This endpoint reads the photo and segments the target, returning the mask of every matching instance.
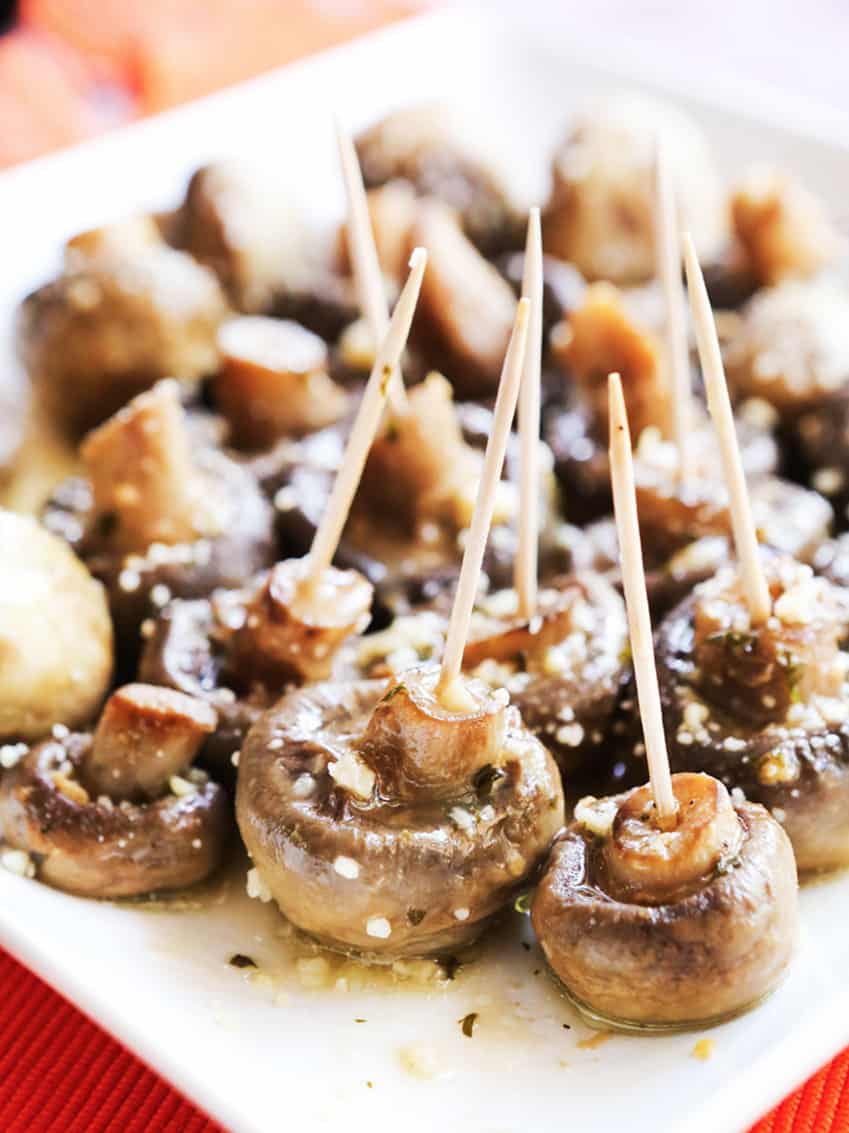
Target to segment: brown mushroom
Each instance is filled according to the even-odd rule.
[[[711,260],[723,246],[728,231],[721,186],[706,140],[698,126],[672,107],[641,96],[628,95],[599,100],[577,115],[565,140],[554,156],[552,193],[543,215],[544,246],[549,253],[573,263],[587,279],[634,285],[651,278],[655,272],[653,167],[657,137],[661,136],[685,229],[691,230],[702,260]]]
[[[789,277],[804,278],[812,276],[840,254],[842,242],[819,199],[783,172],[768,167],[752,169],[734,191],[730,203],[733,228],[756,279],[764,286],[772,286]]]
[[[144,619],[174,596],[190,597],[208,594],[216,587],[237,585],[275,559],[271,509],[249,471],[215,448],[200,444],[194,448],[174,382],[163,382],[137,398],[85,440],[81,452],[91,480],[69,483],[47,509],[44,522],[68,537],[77,552],[107,588],[118,641],[119,658],[126,671],[131,671],[140,644],[138,631]]]
[[[218,360],[216,332],[228,309],[215,277],[190,257],[158,241],[108,231],[83,235],[69,252],[66,272],[28,297],[20,308],[17,331],[19,352],[53,419],[75,438],[107,418],[137,394],[172,374],[182,381],[193,381],[215,371]]]
[[[288,694],[252,728],[241,751],[237,795],[237,816],[242,836],[262,880],[290,921],[328,945],[382,959],[443,954],[472,940],[535,872],[563,820],[562,792],[556,767],[542,745],[524,729],[504,693],[494,693],[479,683],[468,684],[473,707],[463,715],[446,712],[433,697],[438,671],[418,669],[391,681],[330,682]]]
[[[427,246],[429,257],[428,271],[423,281],[411,342],[432,367],[447,374],[459,395],[466,397],[482,397],[495,392],[516,306],[513,290],[492,264],[485,260],[465,236],[451,210],[435,201],[421,202],[410,237],[411,245]]]
[[[789,834],[800,871],[837,867],[849,861],[849,713],[846,706],[849,657],[843,648],[849,633],[849,598],[846,591],[785,556],[764,558],[774,614],[764,626],[751,626],[737,570],[727,566],[711,581],[701,584],[661,625],[657,638],[658,670],[672,765],[680,770],[705,769],[771,810]]]
[[[786,973],[798,932],[796,871],[790,842],[779,824],[760,806],[731,800],[723,784],[705,774],[677,774],[671,779],[679,811],[674,826],[665,830],[656,823],[648,786],[609,799],[583,799],[576,809],[576,820],[556,845],[533,901],[532,920],[547,960],[582,1013],[594,1024],[630,1030],[665,1030],[707,1026],[749,1009],[771,991]]]
[[[453,118],[447,107],[435,103],[401,109],[387,116],[357,138],[357,150],[366,186],[373,189],[395,181],[409,182],[421,195],[435,197],[458,211],[468,238],[487,255],[519,246],[521,242],[522,222],[505,188],[485,155],[474,152],[459,122]]]
[[[220,328],[218,341],[222,357],[222,368],[214,383],[214,394],[217,405],[229,424],[231,441],[235,446],[251,449],[267,448],[281,437],[295,437],[324,428],[340,419],[349,408],[348,394],[328,376],[328,348],[321,338],[294,322],[259,316],[244,316],[227,322]]]
[[[202,738],[215,723],[210,706],[168,690],[135,685],[117,691],[110,700],[94,736],[72,733],[40,743],[8,770],[0,782],[0,830],[5,843],[34,857],[39,878],[50,885],[83,896],[117,898],[185,887],[208,877],[221,861],[231,827],[225,792],[204,774],[189,767]],[[182,773],[164,778],[165,772],[174,768]]]
[[[372,587],[357,571],[331,568],[326,572],[316,601],[305,604],[298,594],[305,567],[304,559],[280,562],[239,590],[217,590],[209,599],[173,600],[150,625],[139,666],[140,679],[174,688],[215,705],[219,725],[205,743],[201,755],[219,780],[227,783],[233,776],[232,759],[250,726],[287,688],[330,677],[334,669],[341,644],[364,630],[370,618]]]

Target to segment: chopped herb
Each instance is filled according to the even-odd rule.
[[[474,1029],[479,1016],[477,1012],[471,1012],[458,1021],[460,1024],[462,1032],[465,1036],[470,1038],[473,1037]]]
[[[403,692],[407,691],[406,687],[404,683],[399,683],[399,684],[392,686],[382,698],[380,703],[389,703],[394,697]]]
[[[474,776],[472,782],[475,789],[479,796],[483,797],[487,797],[491,796],[495,788],[495,784],[505,776],[505,772],[491,764],[486,764],[477,771]]]
[[[252,968],[257,968],[258,966],[252,958],[244,954],[236,953],[229,958],[228,963],[229,965],[239,969]]]
[[[571,1025],[567,1023],[563,1023],[562,1026],[563,1029],[569,1030],[571,1029]]]
[[[354,1021],[358,1024],[366,1023],[368,1021],[364,1018],[355,1018]]]
[[[406,915],[409,923],[414,926],[418,926],[426,916],[426,910],[411,907],[407,911]]]

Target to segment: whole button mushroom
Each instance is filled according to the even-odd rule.
[[[238,585],[275,559],[271,509],[250,473],[217,448],[193,444],[174,381],[164,381],[140,396],[86,438],[80,451],[90,480],[67,485],[47,506],[44,522],[67,535],[90,569],[107,586],[118,642],[119,660],[125,672],[132,670],[140,645],[139,632],[142,621],[174,596],[189,597],[208,594],[217,587]]]
[[[141,219],[111,228],[80,235],[68,250],[64,273],[25,299],[18,317],[18,346],[24,365],[40,391],[51,417],[74,438],[105,420],[138,393],[171,374],[190,382],[215,371],[218,361],[216,332],[228,309],[215,276],[184,253],[170,248],[160,238],[152,222]]]
[[[797,938],[797,883],[793,853],[787,835],[762,806],[746,802],[733,803],[723,784],[705,774],[678,774],[671,778],[679,815],[669,829],[658,823],[648,787],[640,787],[615,798],[581,800],[574,821],[556,845],[532,903],[532,921],[547,960],[580,1010],[596,1025],[634,1030],[658,1030],[703,1027],[750,1008],[772,990],[786,973]]]
[[[479,682],[467,682],[469,702],[464,711],[447,711],[434,694],[439,671],[411,671],[389,681],[326,682],[287,695],[252,727],[241,752],[237,790],[237,817],[243,838],[261,878],[290,922],[328,944],[383,959],[446,953],[474,939],[498,910],[508,904],[534,874],[563,821],[562,790],[557,769],[542,745],[525,728],[503,692],[495,693]]]
[[[800,871],[834,868],[849,863],[849,711],[846,706],[849,657],[844,647],[849,637],[849,596],[843,588],[813,574],[810,568],[782,556],[764,559],[774,613],[765,624],[753,625],[746,608],[739,573],[727,565],[711,581],[701,584],[660,626],[657,639],[658,668],[672,765],[678,770],[706,769],[778,815],[792,843]]]
[[[45,736],[56,722],[73,728],[84,724],[93,717],[109,686],[113,664],[112,628],[105,591],[63,541],[42,528],[32,519],[0,509],[0,741],[31,740]]]
[[[5,773],[0,784],[0,831],[6,844],[32,855],[41,881],[76,895],[105,898],[127,897],[188,886],[207,878],[221,862],[231,830],[229,807],[223,789],[190,765],[205,736],[214,729],[217,717],[209,705],[171,690],[136,684],[117,690],[108,701],[94,734],[66,733],[38,744]]]

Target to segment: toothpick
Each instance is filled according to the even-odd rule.
[[[519,617],[528,619],[534,616],[537,602],[538,558],[540,393],[542,341],[543,273],[540,209],[535,207],[530,210],[526,242],[522,292],[530,301],[528,336],[519,399],[520,467],[519,542],[514,568],[514,585],[517,592]]]
[[[497,487],[501,476],[508,438],[518,398],[528,334],[530,304],[528,298],[522,298],[518,305],[512,332],[504,362],[472,520],[468,533],[457,588],[447,632],[437,695],[445,703],[459,677],[487,539],[493,512]]]
[[[415,248],[410,259],[410,272],[398,300],[386,334],[378,351],[325,512],[316,531],[309,554],[309,575],[306,584],[308,589],[314,589],[334,557],[367,457],[384,409],[392,373],[404,349],[412,322],[427,260],[425,248]]]
[[[655,156],[655,224],[657,267],[664,295],[666,332],[671,372],[675,439],[678,456],[678,478],[683,483],[688,477],[692,463],[689,452],[693,418],[693,400],[689,358],[684,290],[681,275],[680,243],[676,202],[663,143],[658,137]]]
[[[609,375],[609,450],[616,526],[634,670],[652,792],[660,821],[671,819],[678,810],[672,786],[655,661],[651,622],[644,570],[635,491],[631,439],[620,376],[616,373]]]
[[[375,344],[383,340],[389,323],[389,309],[360,166],[352,139],[339,120],[336,120],[336,132],[348,206],[347,241],[360,307],[365,315]],[[392,407],[399,413],[407,410],[407,397],[400,366],[396,365],[393,369],[390,390]]]
[[[771,615],[771,598],[759,556],[757,537],[737,440],[733,416],[716,329],[704,280],[692,240],[688,232],[683,235],[684,256],[691,312],[694,320],[699,355],[707,396],[709,411],[717,431],[727,490],[733,534],[752,625],[763,624]]]

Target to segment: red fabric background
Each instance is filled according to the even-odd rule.
[[[5,1133],[221,1133],[225,1132],[33,975],[0,950],[0,1132]],[[752,1129],[752,1133],[849,1133],[849,1093],[843,1093],[849,1073],[849,1048]]]

